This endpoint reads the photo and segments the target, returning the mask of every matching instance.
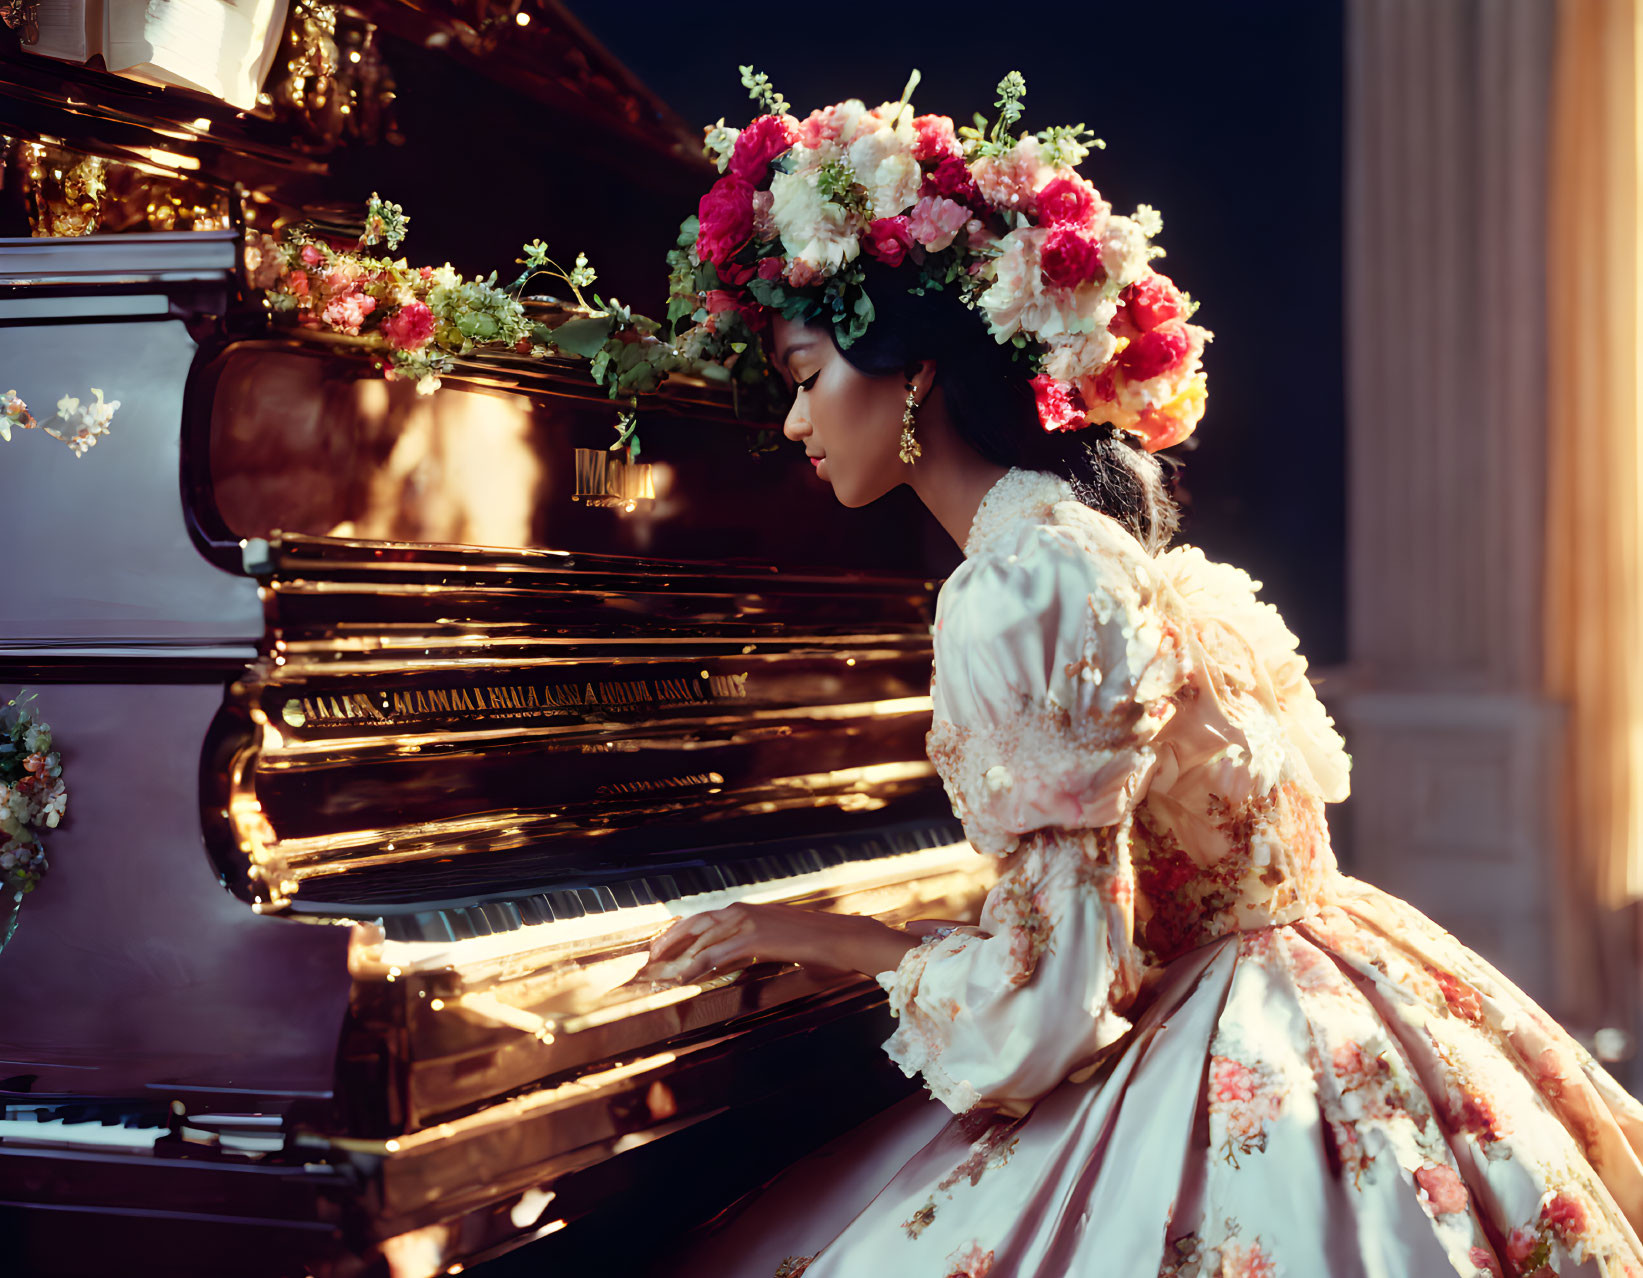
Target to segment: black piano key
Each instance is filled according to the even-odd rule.
[[[476,907],[466,907],[461,911],[473,930],[476,936],[487,936],[493,934],[497,929],[493,928],[489,919],[482,908]]]
[[[524,925],[538,925],[552,921],[553,917],[551,907],[542,895],[532,895],[520,899],[517,904]]]
[[[605,905],[597,890],[592,888],[580,888],[575,891],[587,914],[597,914],[605,912]]]
[[[650,881],[645,879],[639,879],[630,882],[630,886],[636,896],[636,905],[651,905],[657,903],[657,898],[651,887]]]
[[[557,890],[545,894],[550,903],[556,919],[561,920],[580,918],[587,912],[575,891]]]
[[[617,908],[636,908],[640,903],[633,884],[628,882],[611,883],[608,890],[612,893]]]
[[[515,930],[521,925],[521,918],[518,910],[510,901],[488,901],[478,907],[493,933],[503,933]]]
[[[477,934],[472,923],[466,911],[458,908],[440,912],[448,928],[452,932],[452,940],[464,940],[473,939]]]
[[[660,901],[674,900],[683,895],[682,888],[673,874],[660,874],[650,879],[651,890]]]

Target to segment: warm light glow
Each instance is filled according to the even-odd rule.
[[[530,15],[522,11],[516,14],[516,22],[520,27],[528,26],[531,20]]]

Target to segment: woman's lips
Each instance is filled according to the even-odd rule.
[[[818,468],[824,458],[812,456],[809,460],[811,461],[813,467]]]

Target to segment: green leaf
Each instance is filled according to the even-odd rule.
[[[612,322],[608,316],[576,317],[559,325],[548,334],[548,340],[560,350],[591,358],[612,333]]]

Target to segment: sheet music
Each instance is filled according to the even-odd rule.
[[[252,108],[277,50],[287,11],[287,0],[117,0],[107,5],[103,54],[111,72],[197,90],[220,98],[243,110]]]

